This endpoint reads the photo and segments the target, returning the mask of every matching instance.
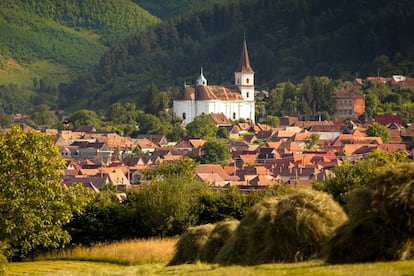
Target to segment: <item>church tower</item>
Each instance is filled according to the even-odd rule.
[[[250,64],[248,52],[247,47],[246,39],[244,38],[241,54],[239,66],[235,73],[235,84],[239,89],[242,96],[245,101],[254,101],[254,72]]]

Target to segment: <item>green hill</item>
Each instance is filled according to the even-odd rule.
[[[258,88],[273,88],[278,81],[299,81],[308,75],[323,75],[333,78],[352,79],[357,74],[362,77],[369,75],[376,75],[379,68],[382,75],[399,74],[411,75],[414,71],[414,34],[408,27],[414,24],[414,6],[410,0],[393,1],[381,0],[350,1],[294,0],[279,1],[265,0],[234,1],[226,5],[212,5],[200,12],[188,14],[173,19],[148,30],[144,36],[132,36],[112,48],[102,59],[99,65],[89,77],[85,76],[61,90],[61,106],[65,108],[75,108],[86,107],[100,109],[115,101],[135,101],[143,106],[149,83],[154,83],[162,89],[182,85],[185,81],[190,82],[195,81],[201,65],[210,83],[228,83],[233,81],[233,73],[237,66],[243,35],[246,34],[252,66],[256,73],[256,81]]]
[[[48,86],[55,87],[61,82],[67,82],[78,73],[97,65],[100,59],[110,46],[121,41],[128,36],[144,30],[161,21],[153,16],[130,0],[96,0],[92,1],[70,0],[1,0],[0,5],[0,85],[15,85],[26,94],[27,101],[37,94],[34,83],[42,79],[46,82]]]

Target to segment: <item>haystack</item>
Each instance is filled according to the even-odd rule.
[[[414,258],[414,163],[405,163],[390,168],[377,176],[375,180],[366,188],[355,192],[350,195],[350,200],[348,206],[350,217],[349,222],[340,227],[328,243],[324,251],[328,263],[335,263],[365,262],[378,261],[401,260]]]
[[[193,263],[197,258],[201,249],[204,245],[208,238],[211,232],[214,228],[214,224],[207,224],[191,228],[181,235],[175,246],[175,253],[172,260],[170,261],[168,265],[176,265],[188,263]]]
[[[335,229],[346,221],[347,217],[341,206],[332,199],[328,194],[308,189],[304,189],[279,199],[275,198],[260,202],[252,208],[241,222],[234,233],[225,244],[213,261],[224,264],[241,264],[250,265],[275,262],[293,262],[306,260],[320,253],[323,245],[330,237]]]
[[[228,239],[233,233],[239,224],[239,221],[234,219],[228,219],[221,222],[217,223],[212,231],[209,236],[204,246],[200,249],[199,260],[203,262],[209,263],[213,262],[215,257]]]

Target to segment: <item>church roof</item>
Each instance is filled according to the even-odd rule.
[[[218,100],[227,101],[244,100],[237,86],[224,86],[208,85],[203,86],[197,86],[197,94],[195,87],[191,86],[185,86],[176,100]]]
[[[241,53],[240,62],[239,66],[236,72],[247,73],[254,73],[254,71],[251,66],[250,64],[248,52],[247,47],[246,39],[244,39]]]

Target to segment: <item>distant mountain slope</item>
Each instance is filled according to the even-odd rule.
[[[209,7],[214,3],[227,3],[230,1],[214,0],[132,0],[136,3],[153,14],[163,19],[168,19],[177,16],[182,15],[191,11],[198,10]]]
[[[324,75],[334,78],[351,79],[357,74],[363,76],[380,72],[385,75],[394,74],[414,74],[414,34],[411,29],[414,24],[414,3],[409,0],[392,1],[382,0],[347,1],[299,0],[276,1],[272,0],[245,0],[226,5],[213,6],[194,14],[180,17],[162,24],[148,31],[145,36],[133,36],[113,48],[103,58],[93,77],[84,77],[61,90],[62,107],[78,107],[101,108],[115,101],[124,100],[136,101],[142,104],[146,94],[146,87],[152,83],[164,88],[196,80],[200,65],[204,67],[204,73],[210,83],[231,83],[233,79],[233,72],[237,68],[242,39],[246,34],[252,66],[256,73],[257,88],[272,88],[278,82],[290,80],[297,81],[308,75]],[[81,92],[73,94],[74,88]]]
[[[72,0],[1,0],[0,5],[0,54],[3,58],[3,64],[6,58],[12,58],[20,63],[28,63],[44,59],[54,61],[76,69],[82,69],[96,64],[105,49],[105,45],[110,45],[121,40],[129,35],[143,30],[149,26],[159,22],[159,20],[129,0],[96,0],[92,1]]]

